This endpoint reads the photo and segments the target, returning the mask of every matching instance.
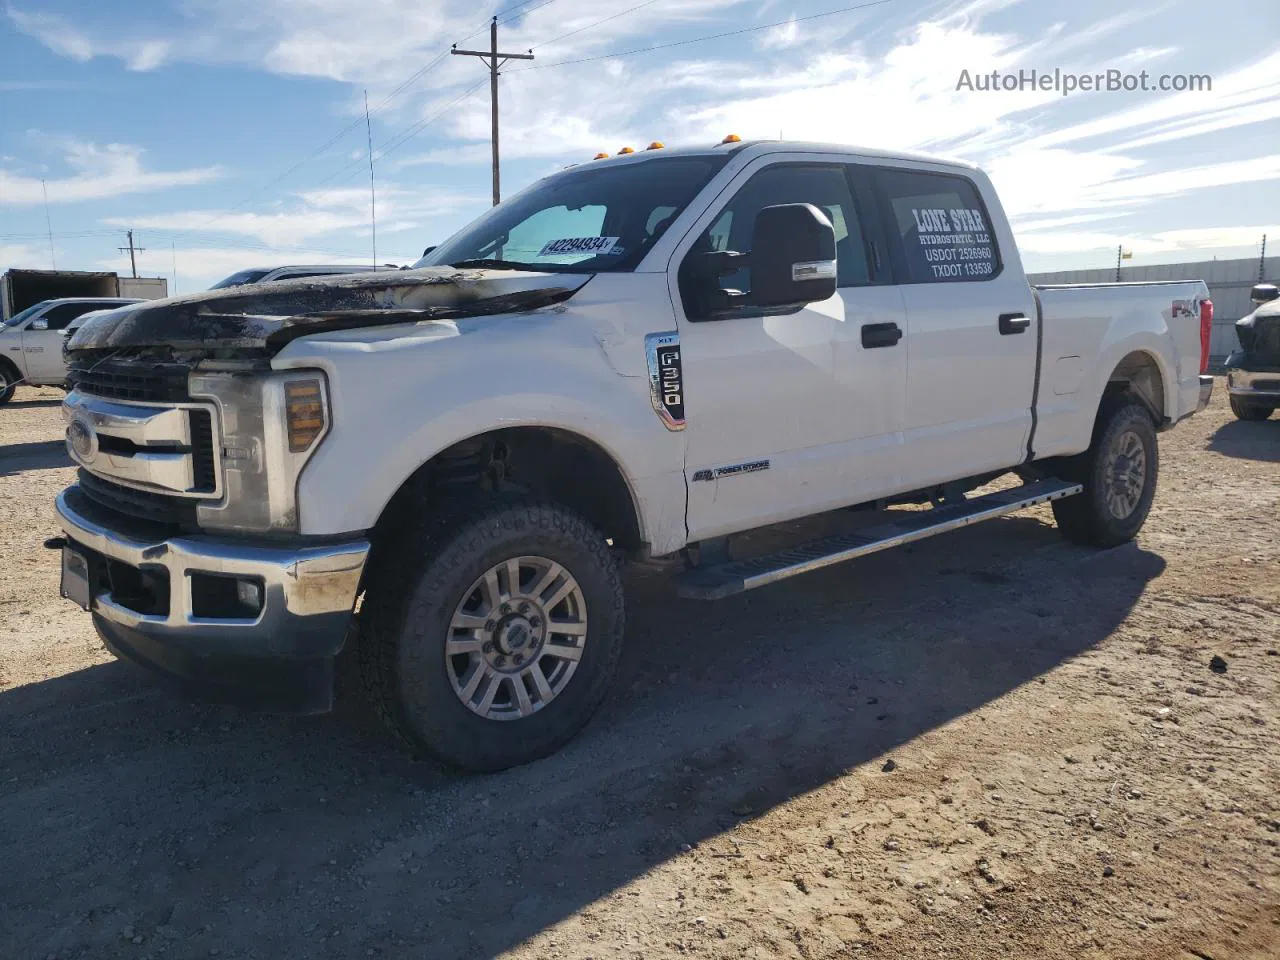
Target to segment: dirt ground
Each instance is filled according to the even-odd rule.
[[[103,651],[85,615],[57,597],[57,561],[40,543],[56,533],[52,497],[72,476],[62,449],[58,391],[20,390],[0,420],[0,957],[635,958],[1015,957],[1020,958],[1280,958],[1280,420],[1240,424],[1229,417],[1220,379],[1211,409],[1162,437],[1163,463],[1154,511],[1137,544],[1097,553],[1060,541],[1046,507],[709,605],[678,600],[655,572],[632,575],[627,648],[615,694],[584,734],[555,758],[489,778],[451,775],[410,760],[353,704],[323,718],[287,718],[190,703]]]

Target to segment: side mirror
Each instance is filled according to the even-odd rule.
[[[42,317],[32,321],[29,328],[33,331],[44,331],[48,329],[48,320]]]
[[[1280,292],[1274,284],[1265,283],[1261,283],[1252,287],[1251,294],[1251,299],[1254,304],[1259,305],[1276,300]]]
[[[811,203],[771,205],[759,211],[754,224],[750,257],[751,280],[750,303],[755,306],[768,307],[799,306],[828,299],[836,293],[837,283],[836,240],[833,226],[827,215]]]

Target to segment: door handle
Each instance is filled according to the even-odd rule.
[[[1001,335],[1019,334],[1024,332],[1030,327],[1030,319],[1022,313],[1007,313],[999,315],[998,322],[998,328]]]
[[[895,322],[867,324],[861,326],[861,344],[866,349],[895,346],[902,337],[902,331]]]

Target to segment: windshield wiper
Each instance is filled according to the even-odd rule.
[[[518,262],[494,258],[477,258],[456,261],[446,265],[456,268],[473,268],[506,269],[529,272],[572,273],[595,272],[589,269],[585,270],[576,268],[580,265]]]
[[[456,268],[476,268],[509,269],[529,271],[539,271],[543,269],[530,264],[494,258],[476,258],[456,261],[447,265]]]

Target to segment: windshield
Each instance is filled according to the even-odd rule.
[[[499,205],[418,261],[414,266],[461,265],[508,267],[567,272],[626,271],[634,268],[657,239],[725,162],[725,157],[697,156],[661,158],[612,166],[603,161],[547,178]]]
[[[41,301],[41,302],[27,308],[15,314],[4,321],[4,326],[9,327],[19,324],[42,308],[48,301]]]
[[[245,270],[230,275],[208,289],[215,290],[257,282],[270,271],[264,270]]]

